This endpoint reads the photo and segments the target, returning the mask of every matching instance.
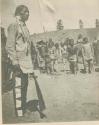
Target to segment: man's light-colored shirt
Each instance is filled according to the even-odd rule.
[[[31,56],[31,46],[30,35],[28,30],[26,24],[19,20],[19,18],[16,18],[16,21],[9,26],[8,29],[8,36],[6,45],[6,49],[11,60],[13,65],[18,64],[19,64],[21,69],[23,72],[24,73],[32,73],[33,71],[33,66]]]

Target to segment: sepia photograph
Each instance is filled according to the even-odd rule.
[[[0,100],[1,104],[2,124],[39,123],[44,123],[83,122],[94,122],[99,121],[99,0],[34,0],[0,0],[1,4],[0,16],[1,16],[0,24],[1,36],[1,96]]]

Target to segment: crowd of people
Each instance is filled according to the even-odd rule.
[[[53,74],[53,73],[57,72],[57,69],[55,69],[55,65],[62,64],[66,64],[68,61],[69,65],[70,73],[75,74],[80,70],[78,64],[81,63],[82,63],[83,66],[82,73],[87,73],[85,72],[91,73],[94,69],[94,65],[97,64],[98,64],[98,51],[99,53],[98,47],[99,41],[98,39],[94,39],[96,40],[92,42],[89,41],[88,37],[84,37],[80,34],[79,33],[78,38],[76,41],[74,39],[67,37],[64,42],[54,42],[50,37],[47,43],[42,40],[38,42],[37,43],[35,47],[36,49],[35,48],[36,55],[34,60],[37,60],[35,61],[34,61],[37,67],[39,68],[40,72],[45,72],[49,74]],[[65,68],[64,70],[66,70]],[[82,61],[79,61],[80,60]]]

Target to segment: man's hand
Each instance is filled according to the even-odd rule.
[[[16,75],[20,75],[22,72],[20,68],[19,64],[15,64],[17,65],[13,65],[13,70]]]

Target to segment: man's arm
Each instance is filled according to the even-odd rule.
[[[94,58],[94,49],[92,43],[90,45],[91,47],[92,55]]]
[[[16,46],[16,37],[17,29],[15,24],[11,24],[8,28],[8,37],[7,38],[6,49],[11,60],[13,65],[17,65],[18,63],[18,61],[16,51],[15,44]]]

